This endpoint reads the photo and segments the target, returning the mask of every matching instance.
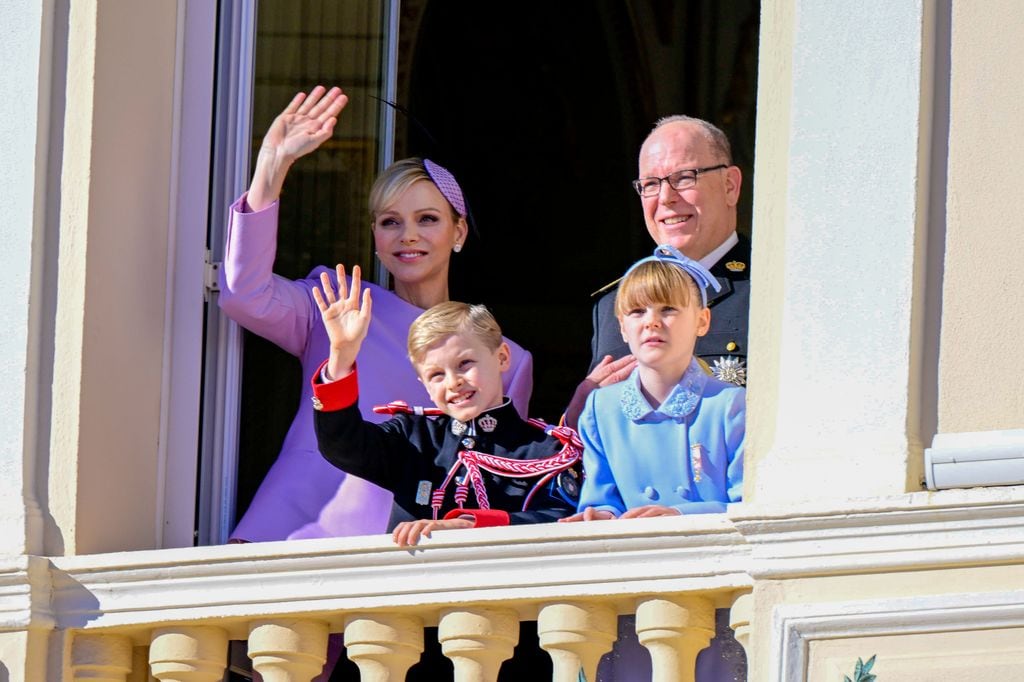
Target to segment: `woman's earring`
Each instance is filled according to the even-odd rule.
[[[461,252],[462,248],[462,244],[461,243],[457,243],[453,246],[453,250],[456,254],[457,253]]]

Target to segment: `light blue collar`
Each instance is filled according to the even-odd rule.
[[[626,417],[633,421],[639,421],[660,415],[674,419],[682,419],[694,411],[700,402],[708,378],[695,359],[693,359],[679,382],[660,406],[653,408],[641,392],[640,385],[639,368],[635,369],[625,381],[625,386],[620,399],[622,411]]]

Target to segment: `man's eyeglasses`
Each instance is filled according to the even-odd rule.
[[[661,178],[651,177],[642,178],[632,181],[632,185],[639,195],[643,197],[652,197],[660,194],[662,183],[666,181],[676,190],[683,190],[693,187],[696,183],[699,175],[718,170],[728,168],[728,164],[720,164],[711,167],[679,170]]]

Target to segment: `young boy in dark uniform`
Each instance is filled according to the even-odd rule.
[[[363,421],[357,408],[358,382],[355,359],[371,320],[372,301],[369,290],[361,291],[358,267],[354,269],[351,290],[347,292],[343,267],[338,266],[339,290],[336,295],[326,273],[321,279],[323,290],[313,290],[331,343],[330,355],[313,378],[316,433],[320,451],[333,465],[394,492],[396,506],[408,514],[407,520],[392,520],[394,542],[412,546],[435,530],[555,521],[573,512],[577,488],[572,468],[581,453],[576,433],[566,428],[546,429],[540,422],[524,421],[503,394],[501,373],[509,367],[510,351],[493,316],[483,307],[454,302],[440,303],[419,316],[409,329],[408,355],[437,409],[410,408],[398,402],[382,408],[396,416],[380,425]]]

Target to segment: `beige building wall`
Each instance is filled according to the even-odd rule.
[[[1024,428],[1024,352],[1024,270],[1017,261],[1024,248],[1024,185],[1019,181],[1021,161],[1024,157],[1024,82],[1019,69],[1024,60],[1024,11],[1016,0],[994,0],[982,3],[953,2],[952,25],[947,222],[943,290],[939,416],[939,431],[945,433]]]
[[[161,414],[161,377],[165,316],[173,132],[172,105],[175,87],[177,8],[174,2],[146,3],[87,0],[70,4],[68,62],[61,196],[53,406],[48,471],[46,553],[59,555],[157,547],[158,437]]]
[[[871,670],[881,680],[888,679],[903,682],[932,682],[937,679],[952,680],[959,682],[987,682],[1018,679],[1024,669],[1024,649],[1019,645],[1024,639],[1024,628],[997,628],[965,632],[950,632],[871,637],[852,637],[848,639],[814,642],[811,646],[811,660],[807,678],[810,682],[842,680],[845,675],[854,678],[855,664],[851,665],[851,660],[869,661],[871,656],[878,656]]]
[[[1016,65],[1024,63],[1024,15],[1014,1],[844,4],[842,11],[819,1],[763,2],[760,64],[754,254],[757,263],[751,317],[750,455],[743,514],[781,520],[807,518],[801,537],[812,541],[817,521],[846,515],[857,526],[854,499],[874,500],[878,509],[899,504],[900,494],[920,489],[923,449],[935,434],[1024,429],[1024,272],[1013,261],[1024,250],[1024,226],[1017,214],[1024,192],[1014,178],[1024,152],[1024,83]],[[1018,539],[997,560],[987,552],[1003,541],[985,542],[978,537],[960,547],[937,553],[927,570],[886,569],[876,541],[899,543],[899,536],[864,535],[862,567],[827,577],[829,548],[821,546],[821,577],[807,577],[814,567],[788,578],[766,570],[756,581],[750,680],[807,679],[816,682],[852,677],[856,659],[879,655],[872,672],[882,679],[1010,680],[1024,675],[1024,556]],[[1021,487],[956,492],[962,528],[984,518],[1011,533],[1020,528]],[[780,625],[788,616],[804,628],[805,671],[784,669]],[[877,381],[875,397],[857,388],[836,369],[846,340],[858,340],[864,351],[847,370],[868,374]],[[830,302],[858,320],[859,330],[825,311],[821,316],[791,314],[809,301]],[[913,84],[919,113],[906,117],[905,95],[888,76],[901,71],[900,81]],[[844,53],[829,80],[814,72],[816,62]],[[901,496],[910,505],[928,507],[943,496],[924,493]],[[824,244],[808,243],[801,223],[824,218],[817,233]],[[807,134],[819,135],[822,152],[815,160],[805,155]],[[819,284],[802,278],[809,259],[821,264]],[[862,315],[862,297],[852,292],[859,283],[879,315]],[[814,89],[846,89],[826,107]],[[893,286],[876,265],[898,273],[909,289]],[[854,416],[849,420],[814,411],[814,402]],[[794,426],[793,410],[809,415],[803,437]],[[849,214],[850,241],[833,228]],[[914,144],[902,149],[888,136],[894,130]],[[878,427],[892,436],[872,441],[864,436]],[[821,296],[819,290],[845,282],[840,293]],[[834,153],[833,147],[858,150],[859,158]],[[882,411],[900,415],[903,425],[888,422]],[[833,444],[820,435],[823,422],[832,430]],[[873,185],[861,172],[865,168],[883,180]],[[848,22],[848,41],[836,23]],[[800,185],[814,172],[810,191]],[[858,112],[852,125],[844,108]]]
[[[844,674],[852,677],[856,661],[878,657],[871,672],[883,680],[1012,680],[1024,674],[1024,624],[1020,619],[1020,602],[995,609],[1015,614],[1016,625],[1007,628],[996,618],[972,622],[969,611],[982,609],[986,592],[994,598],[1023,589],[1022,576],[1024,565],[1011,566],[991,566],[849,576],[841,576],[762,582],[756,586],[756,623],[754,660],[777,661],[778,613],[802,609],[835,627],[808,639],[807,680],[811,682],[838,682]],[[749,680],[776,680],[775,671],[764,664],[751,673]],[[868,617],[858,617],[861,609],[868,612]]]
[[[46,680],[51,678],[47,677],[46,650],[50,633],[49,629],[31,629],[11,632],[0,632],[0,679],[11,682],[22,681]]]
[[[923,375],[927,263],[920,262],[929,238],[931,112],[935,3],[870,1],[838,10],[831,2],[763,2],[754,201],[753,256],[755,260],[750,328],[753,372],[748,392],[748,464],[744,500],[763,505],[864,498],[919,490],[922,471],[921,397],[935,388]]]

